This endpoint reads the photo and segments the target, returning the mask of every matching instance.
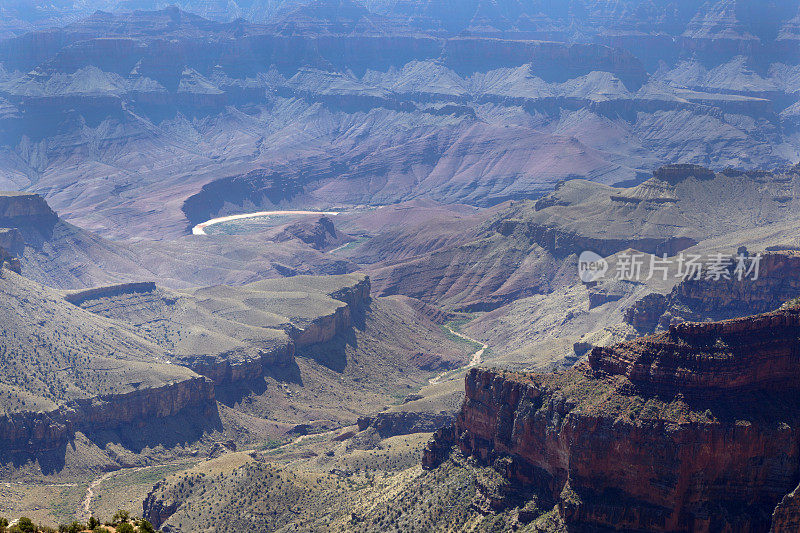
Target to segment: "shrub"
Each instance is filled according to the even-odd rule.
[[[129,523],[127,522],[122,522],[116,529],[117,533],[135,533],[134,527]]]
[[[120,509],[114,515],[112,519],[112,525],[115,525],[123,523],[128,522],[130,518],[130,514],[128,511]]]
[[[25,533],[36,533],[37,528],[36,527],[30,518],[26,517],[21,517],[16,527],[21,531]]]
[[[85,529],[85,525],[77,521],[73,521],[68,527],[66,531],[68,533],[79,533]]]
[[[93,530],[97,528],[97,527],[101,525],[101,522],[93,516],[91,516],[88,521],[87,524],[87,528],[91,530]]]
[[[152,525],[149,521],[143,519],[139,521],[138,528],[140,533],[155,533],[155,531]]]

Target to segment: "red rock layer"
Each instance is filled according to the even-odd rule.
[[[706,393],[721,389],[727,390],[740,389],[796,388],[800,381],[800,345],[797,341],[800,330],[800,311],[796,309],[783,309],[772,313],[713,323],[685,323],[670,326],[669,331],[609,347],[595,347],[589,357],[589,363],[594,372],[624,375],[634,383],[651,386],[663,391],[689,393],[695,391]]]
[[[717,320],[768,312],[780,307],[784,302],[800,296],[800,253],[793,250],[762,254],[757,280],[748,276],[741,280],[732,275],[730,280],[687,280],[679,283],[668,296],[652,292],[626,310],[625,321],[641,331],[653,330],[658,324],[665,329],[672,322],[710,319]]]
[[[800,521],[793,497],[784,498],[800,481],[800,336],[800,310],[787,308],[768,314],[716,323],[686,324],[671,327],[669,332],[607,348],[594,349],[587,364],[557,375],[516,374],[474,369],[466,376],[466,399],[453,426],[437,432],[423,454],[423,467],[433,468],[445,458],[454,444],[464,453],[502,469],[517,487],[537,492],[539,504],[554,504],[567,524],[583,527],[608,527],[625,530],[668,531],[768,531],[775,511],[777,528]]]

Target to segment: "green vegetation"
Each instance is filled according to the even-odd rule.
[[[43,524],[35,524],[31,518],[22,516],[15,526],[9,526],[9,520],[0,516],[0,533],[83,533],[87,531],[94,533],[111,533],[108,528],[101,526],[101,522],[93,516],[84,524],[78,521],[74,521],[68,524],[60,524],[57,529]],[[105,525],[115,528],[116,533],[157,533],[151,523],[143,519],[132,519],[128,511],[120,510],[114,515],[113,520]]]
[[[352,241],[333,250],[335,252],[343,252],[351,250],[359,246],[371,238],[366,236],[361,236]]]
[[[457,329],[451,326],[447,325],[441,325],[442,331],[447,337],[451,341],[462,345],[473,353],[481,349],[483,346],[482,344],[456,335],[453,331],[458,331]]]

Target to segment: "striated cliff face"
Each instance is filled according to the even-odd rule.
[[[152,282],[122,284],[66,293],[65,300],[91,312],[112,319],[128,322],[142,335],[162,347],[174,361],[220,384],[248,380],[260,377],[271,368],[293,363],[297,350],[328,342],[346,333],[354,324],[354,319],[365,311],[370,301],[370,279],[364,275],[347,275],[338,277],[297,276],[292,278],[267,280],[240,287],[217,286],[200,289],[192,293],[175,293],[159,288]]]
[[[772,518],[771,533],[788,533],[800,530],[800,485],[795,490],[785,496],[778,505],[773,513]]]
[[[451,413],[446,412],[434,413],[411,411],[384,411],[371,416],[359,417],[358,422],[359,431],[363,431],[370,427],[374,428],[382,438],[413,433],[434,431],[438,428],[451,422],[452,418]]]
[[[136,282],[95,288],[79,291],[70,292],[65,296],[65,300],[75,305],[79,305],[87,301],[103,298],[112,298],[120,295],[151,292],[155,290],[156,286],[154,282]]]
[[[510,219],[500,221],[492,228],[505,237],[518,233],[526,235],[529,239],[557,256],[565,256],[587,250],[592,250],[605,257],[627,249],[634,249],[659,256],[665,254],[672,256],[685,249],[698,243],[691,237],[649,238],[596,238],[555,226],[538,223],[534,221],[523,221]]]
[[[709,394],[723,390],[766,390],[772,387],[781,390],[796,388],[800,371],[800,348],[797,344],[797,336],[800,331],[800,314],[797,309],[791,308],[761,315],[713,323],[684,323],[670,326],[669,331],[615,346],[594,348],[589,356],[589,364],[595,372],[622,375],[641,387],[671,394]]]
[[[181,364],[201,375],[208,377],[216,383],[237,382],[253,379],[261,376],[270,368],[289,364],[294,360],[295,346],[294,342],[288,342],[267,350],[259,350],[258,355],[255,357],[245,354],[232,353],[187,355],[178,357]]]
[[[800,296],[800,252],[792,251],[763,253],[757,279],[746,278],[739,280],[731,274],[731,279],[710,280],[705,279],[681,281],[668,295],[653,293],[646,296],[627,309],[624,316],[625,321],[641,331],[652,331],[656,329],[666,329],[670,325],[688,320],[727,319],[757,313],[764,313],[779,307],[785,302]]]
[[[63,447],[78,431],[88,434],[101,430],[114,430],[129,424],[137,424],[150,419],[161,419],[177,415],[188,409],[200,409],[210,418],[216,411],[216,406],[213,383],[200,376],[153,388],[149,388],[118,395],[109,395],[72,401],[51,412],[34,412],[26,411],[7,414],[0,419],[0,432],[3,436],[0,452],[10,455],[18,454],[33,455]]]
[[[0,192],[0,227],[16,228],[21,227],[38,227],[44,229],[53,227],[59,218],[43,198],[37,194],[9,192]]]
[[[15,273],[20,274],[21,272],[21,265],[18,259],[14,258],[7,250],[0,246],[0,271],[2,271],[2,268],[8,268]]]
[[[453,426],[439,430],[423,454],[423,467],[436,467],[456,444],[462,452],[499,468],[522,491],[534,491],[541,506],[555,505],[566,523],[578,527],[610,527],[626,530],[671,531],[767,531],[775,511],[776,525],[795,521],[793,496],[784,497],[797,486],[800,470],[800,402],[796,393],[800,364],[796,340],[800,332],[800,309],[788,308],[764,315],[720,323],[678,325],[663,334],[607,348],[595,348],[587,364],[559,374],[527,375],[475,369],[466,376],[466,398]],[[498,501],[492,504],[501,507],[508,502]]]

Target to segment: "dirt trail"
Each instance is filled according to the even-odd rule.
[[[480,364],[485,350],[488,349],[488,345],[454,330],[448,326],[444,326],[451,334],[468,341],[481,345],[482,347],[473,354],[469,364],[465,365],[456,371],[466,370]],[[448,370],[437,375],[429,380],[429,384],[434,385],[438,384],[444,376],[452,372],[456,372],[453,370]]]
[[[88,485],[86,494],[81,507],[78,518],[80,521],[85,522],[92,516],[91,509],[91,505],[95,495],[94,490],[99,484],[108,479],[119,472],[131,470],[132,469],[123,469],[121,470],[107,472],[94,480]]]
[[[111,478],[124,473],[137,472],[150,469],[173,465],[186,464],[185,460],[180,462],[157,464],[139,467],[129,467],[107,472],[101,475],[90,483],[87,487],[86,494],[78,513],[78,521],[86,522],[92,515],[91,508],[93,500],[96,495],[94,491],[101,483]]]

